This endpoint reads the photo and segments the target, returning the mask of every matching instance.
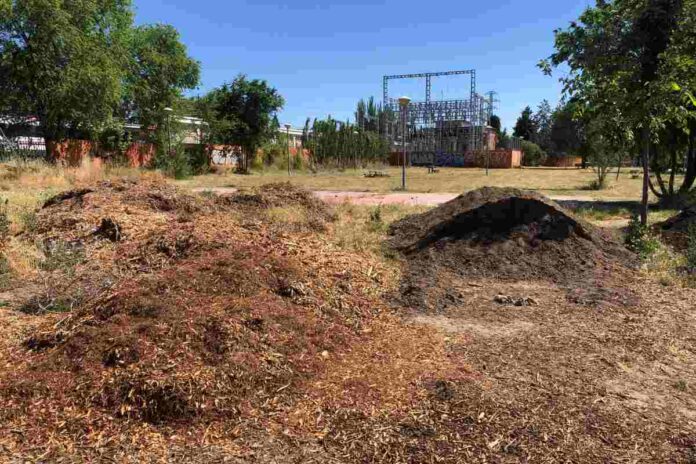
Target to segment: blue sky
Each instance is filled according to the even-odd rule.
[[[538,61],[552,52],[554,28],[566,27],[592,0],[500,0],[496,1],[444,0],[417,1],[403,0],[342,0],[275,2],[268,0],[245,1],[203,0],[135,0],[137,23],[169,23],[179,30],[191,56],[202,64],[202,84],[195,93],[201,93],[232,79],[239,73],[268,80],[287,99],[280,121],[302,126],[306,117],[324,117],[329,114],[338,119],[352,118],[357,99],[372,96],[381,101],[382,75],[476,68],[479,93],[496,90],[500,100],[498,112],[505,127],[512,127],[521,110],[528,104],[535,108],[544,97],[554,105],[559,100],[561,89],[556,77],[546,77],[535,67]],[[455,96],[469,86],[466,80],[445,78],[433,82],[433,96]],[[393,86],[394,93],[422,98],[424,83]]]

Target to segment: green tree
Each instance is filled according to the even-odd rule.
[[[647,224],[647,208],[650,183],[650,153],[661,129],[669,118],[673,99],[666,95],[665,66],[672,51],[677,57],[694,56],[693,39],[696,30],[693,22],[696,6],[694,0],[598,0],[595,7],[589,8],[569,28],[555,32],[556,52],[539,64],[548,74],[553,67],[565,64],[571,70],[562,80],[566,94],[597,114],[618,113],[634,136],[637,146],[640,150],[644,177],[642,199],[641,221]]]
[[[356,110],[354,114],[355,120],[355,124],[359,130],[365,131],[378,132],[380,131],[380,122],[382,118],[382,111],[381,106],[375,103],[374,97],[370,97],[367,101],[360,99],[356,106]]]
[[[536,133],[533,141],[543,150],[546,152],[550,152],[552,150],[551,137],[552,126],[553,122],[552,117],[552,110],[548,100],[543,100],[538,107],[537,111],[533,116],[533,120]]]
[[[530,107],[528,105],[522,112],[520,117],[518,119],[514,128],[513,136],[521,138],[528,141],[532,141],[535,139],[537,132],[537,128],[533,118],[533,113]]]
[[[499,136],[502,128],[501,125],[501,120],[499,116],[495,115],[491,115],[490,119],[489,124],[495,131],[498,136]]]
[[[200,72],[200,64],[189,57],[185,46],[181,43],[178,31],[171,26],[159,24],[141,26],[134,29],[131,34],[129,71],[125,82],[124,99],[125,118],[135,120],[145,127],[153,126],[163,127],[165,115],[164,108],[176,106],[190,106],[181,97],[184,90],[195,88],[199,84]]]
[[[507,131],[507,129],[502,129],[504,130],[500,133],[497,145],[497,148],[509,148],[509,146],[511,139]]]
[[[239,75],[232,82],[210,92],[207,97],[210,101],[213,109],[211,124],[215,140],[219,143],[227,145],[238,145],[242,148],[243,158],[239,167],[241,171],[248,171],[249,163],[254,157],[258,149],[266,142],[276,135],[273,125],[274,117],[284,104],[284,100],[277,90],[269,85],[265,80],[254,79],[250,80],[244,75]]]
[[[620,131],[620,124],[616,124],[604,117],[595,117],[588,123],[586,138],[587,136],[586,148],[588,152],[587,157],[596,175],[596,179],[591,185],[592,188],[599,190],[606,188],[608,175],[612,167],[619,167],[624,153],[623,146],[623,140],[617,135],[617,131]]]
[[[521,146],[523,154],[523,164],[526,166],[539,166],[543,164],[546,159],[546,154],[537,144],[523,139]]]
[[[550,134],[550,143],[556,153],[564,155],[582,156],[585,162],[585,153],[583,149],[585,142],[584,126],[582,122],[576,115],[576,106],[572,101],[558,106],[552,115],[552,124]]]
[[[110,124],[120,102],[128,57],[128,39],[133,17],[130,0],[51,1],[47,0],[3,0],[0,18],[0,109],[22,116],[31,115],[37,117],[50,152],[53,143],[79,133],[94,134]]]

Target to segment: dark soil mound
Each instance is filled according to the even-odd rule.
[[[686,248],[688,242],[687,235],[691,226],[696,227],[696,206],[692,206],[683,210],[678,214],[661,223],[656,225],[656,229],[662,234],[666,241],[676,248],[681,249]]]
[[[685,209],[678,214],[658,225],[662,230],[669,231],[687,232],[690,226],[696,226],[696,206],[694,206]]]
[[[389,244],[404,254],[409,262],[402,288],[405,296],[415,296],[408,303],[420,305],[425,290],[448,279],[466,277],[547,280],[565,285],[586,281],[600,271],[607,271],[616,266],[631,267],[635,264],[634,256],[604,232],[573,217],[573,215],[545,197],[536,193],[514,189],[484,188],[463,195],[439,207],[422,214],[408,217],[391,226]]]

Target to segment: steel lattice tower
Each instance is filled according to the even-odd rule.
[[[455,71],[395,75],[383,76],[383,108],[393,114],[399,114],[400,109],[397,99],[389,95],[389,81],[404,79],[423,79],[425,83],[424,100],[411,102],[408,108],[408,145],[412,164],[434,164],[438,156],[460,157],[462,164],[465,154],[483,151],[486,131],[496,101],[494,92],[489,92],[487,98],[477,93],[476,71],[472,69]],[[469,76],[469,97],[464,99],[445,99],[432,101],[432,80],[437,77],[458,75]],[[397,143],[399,131],[389,130],[388,135],[393,143]]]

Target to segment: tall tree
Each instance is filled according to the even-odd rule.
[[[573,101],[559,105],[552,115],[552,125],[550,135],[550,141],[554,151],[562,155],[566,155],[583,156],[583,162],[585,154],[582,148],[585,142],[584,125],[579,117],[576,113],[576,106]]]
[[[533,117],[533,113],[531,107],[527,106],[522,112],[520,117],[518,119],[514,128],[513,136],[522,138],[528,141],[532,141],[536,138],[537,130]]]
[[[619,117],[628,124],[641,151],[644,176],[642,199],[641,221],[647,224],[647,209],[650,180],[650,150],[666,114],[661,107],[664,95],[660,89],[665,87],[660,73],[670,47],[675,45],[672,38],[675,31],[682,31],[685,17],[692,16],[695,5],[693,0],[598,0],[596,6],[588,9],[568,29],[556,31],[555,38],[556,52],[540,64],[543,70],[550,72],[553,67],[564,64],[570,68],[569,74],[562,79],[566,94],[599,114],[606,112],[619,113]],[[695,32],[692,26],[685,34],[692,39]]]
[[[354,114],[356,125],[360,128],[364,128],[367,122],[368,117],[367,114],[367,105],[364,99],[360,99],[356,106],[356,110]]]
[[[242,148],[243,159],[239,166],[241,170],[248,171],[250,161],[255,155],[259,147],[275,135],[273,127],[273,120],[277,113],[284,106],[284,100],[277,90],[269,85],[265,80],[254,79],[250,80],[244,75],[239,75],[232,82],[210,92],[207,97],[211,102],[214,112],[212,124],[215,136],[218,142],[228,145],[238,145]]]
[[[491,115],[490,119],[489,124],[495,131],[497,135],[499,135],[502,128],[501,125],[502,125],[500,117],[496,115]]]
[[[155,125],[159,127],[163,127],[164,108],[174,106],[176,101],[181,98],[182,91],[195,88],[198,84],[200,76],[200,64],[189,57],[185,46],[181,43],[178,31],[171,26],[159,24],[140,26],[132,31],[130,43],[130,65],[125,83],[124,100],[125,118],[136,120],[145,126]]]
[[[130,0],[51,1],[47,0],[4,0],[0,17],[0,108],[22,116],[30,115],[37,117],[49,149],[58,141],[79,132],[95,133],[110,123],[121,100],[122,86],[128,60],[128,39],[133,17]]]
[[[552,122],[552,110],[548,100],[543,100],[538,107],[537,111],[533,116],[534,126],[536,130],[536,134],[534,138],[534,141],[543,151],[548,152],[552,149],[551,140]]]

